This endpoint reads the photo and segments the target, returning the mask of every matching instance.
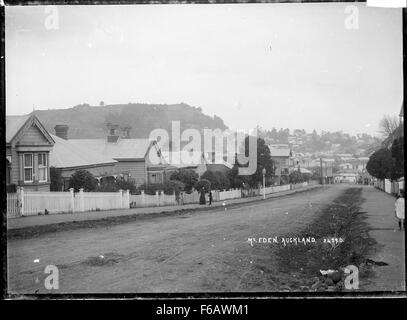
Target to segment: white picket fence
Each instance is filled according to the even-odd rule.
[[[378,179],[374,182],[374,186],[387,193],[392,194],[399,194],[400,190],[404,189],[404,178],[403,178],[398,181],[392,181],[388,179],[386,179],[382,180]]]
[[[17,193],[7,193],[7,216],[11,218],[23,216],[60,213],[93,211],[115,209],[124,209],[129,208],[129,204],[130,196],[129,191],[107,192],[84,192],[82,188],[78,193],[74,193],[73,188],[68,192],[53,192],[31,191],[25,191],[24,188],[18,188]]]
[[[179,197],[179,202],[177,202],[175,194],[169,195],[164,194],[157,191],[154,195],[145,194],[143,190],[140,195],[130,195],[130,207],[134,208],[143,207],[149,207],[168,206],[182,204],[194,204],[199,203],[200,197],[200,193],[196,190],[189,194],[185,193]],[[246,191],[239,189],[232,189],[223,191],[213,190],[212,192],[213,202],[226,200],[241,198],[248,195]],[[308,186],[307,182],[297,184],[266,187],[265,190],[266,194],[276,193],[289,190],[301,188]],[[249,194],[254,196],[263,195],[263,188],[255,189]],[[208,194],[206,194],[206,201],[208,201]]]
[[[40,213],[44,214],[46,209],[49,214],[67,212],[72,212],[72,192],[45,192],[27,191],[22,193],[23,197],[22,208],[22,213],[24,216],[33,215],[37,215]]]
[[[151,195],[145,194],[143,190],[140,195],[130,195],[129,191],[107,192],[84,192],[82,189],[76,193],[71,188],[69,192],[50,192],[26,191],[22,188],[18,188],[18,193],[7,193],[7,216],[10,218],[33,215],[61,213],[68,212],[78,212],[133,208],[138,207],[149,207],[170,206],[180,204],[184,204],[199,203],[200,195],[197,191],[188,194],[184,193],[177,202],[176,194],[168,195],[157,191],[155,195]],[[236,189],[220,191],[212,191],[213,201],[224,201],[224,200],[241,198],[245,196],[258,196],[263,194],[263,188],[255,189],[249,195],[246,190]],[[265,195],[305,187],[309,184],[305,182],[300,184],[292,185],[273,186],[265,188]],[[205,199],[208,201],[208,194]]]
[[[226,190],[219,192],[219,199],[220,201],[230,199],[240,198],[242,197],[242,193],[241,189],[234,189],[226,191]]]
[[[11,218],[17,217],[20,216],[20,207],[21,201],[20,201],[17,193],[7,193],[7,216]]]

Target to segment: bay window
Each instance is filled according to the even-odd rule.
[[[24,176],[24,182],[33,182],[33,154],[31,153],[26,153],[28,154],[23,154]]]
[[[47,180],[48,167],[47,160],[47,154],[45,153],[39,153],[38,156],[38,181],[41,182],[46,182]]]

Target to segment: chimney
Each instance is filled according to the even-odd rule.
[[[56,125],[54,128],[56,136],[65,140],[68,140],[68,129],[69,129],[68,125]]]
[[[109,122],[106,125],[108,130],[107,141],[109,143],[115,143],[119,140],[120,136],[118,130],[119,132],[119,125],[113,124]]]

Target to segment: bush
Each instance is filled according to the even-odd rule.
[[[63,190],[63,179],[59,169],[54,167],[50,167],[50,191],[59,191]]]
[[[137,193],[136,192],[137,188],[135,184],[130,181],[126,181],[122,179],[120,179],[116,181],[116,184],[117,190],[123,189],[121,190],[129,190],[131,194]]]
[[[184,190],[189,193],[193,190],[192,189],[196,184],[198,182],[199,176],[194,170],[188,169],[180,169],[174,172],[173,172],[171,176],[170,175],[170,180],[176,180],[182,182],[184,185]]]
[[[206,171],[201,177],[201,179],[205,179],[209,181],[210,181],[211,187],[212,189],[216,190],[220,190],[229,189],[230,187],[230,183],[228,178],[223,172],[219,171]]]
[[[238,171],[239,169],[237,165],[233,165],[235,166],[230,170],[229,170],[227,174],[227,178],[229,179],[231,189],[232,188],[243,188],[244,186],[248,187],[249,185],[249,180],[247,176],[242,176],[238,174]]]
[[[289,182],[295,184],[300,183],[304,181],[304,177],[302,173],[301,172],[296,170],[296,171],[291,172],[289,175]]]
[[[163,191],[164,189],[164,185],[162,184],[148,184],[146,183],[142,185],[139,188],[140,191],[144,190],[144,193],[150,195],[155,195],[156,193],[156,191]]]
[[[176,180],[169,180],[164,183],[164,193],[167,194],[174,194],[172,193],[179,194],[183,189],[184,191],[185,186],[184,183],[181,182]]]
[[[96,190],[97,186],[97,180],[89,171],[85,170],[76,170],[72,175],[69,182],[69,188],[74,188],[75,192],[77,192],[82,188],[86,191],[92,191]]]
[[[101,185],[97,186],[95,191],[100,192],[115,192],[119,190],[114,182],[109,182],[111,183],[102,183]]]
[[[205,179],[202,179],[198,181],[195,186],[195,188],[199,193],[203,187],[205,191],[207,191],[211,190],[211,182],[209,180]]]
[[[15,193],[17,192],[17,188],[16,184],[10,184],[6,186],[6,192],[9,193]]]

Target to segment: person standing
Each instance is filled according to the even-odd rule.
[[[212,193],[210,189],[209,191],[209,205],[211,206],[213,199]]]
[[[205,205],[206,203],[205,195],[205,191],[204,188],[202,188],[200,194],[200,205]]]
[[[405,229],[405,217],[404,208],[405,204],[404,197],[404,189],[403,189],[401,190],[400,191],[400,195],[398,198],[395,203],[395,210],[396,216],[398,219],[399,230]]]

